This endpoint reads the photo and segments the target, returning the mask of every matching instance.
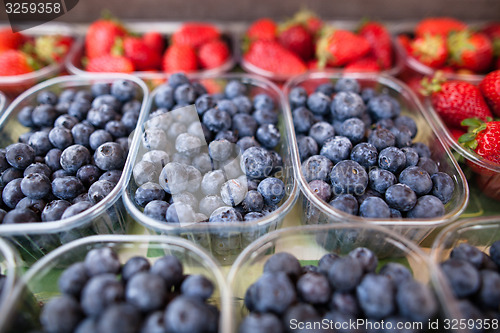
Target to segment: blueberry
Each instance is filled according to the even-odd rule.
[[[118,115],[112,107],[108,105],[103,105],[98,108],[94,108],[90,109],[87,115],[87,121],[91,124],[97,128],[104,128],[107,123],[111,121],[116,119]]]
[[[331,104],[331,112],[334,118],[339,121],[343,121],[347,119],[355,117],[358,118],[362,115],[365,109],[364,103],[361,97],[357,94],[353,92],[347,92],[343,91],[336,94]]]
[[[329,282],[326,276],[320,273],[309,272],[303,275],[298,279],[297,284],[297,293],[300,299],[310,304],[324,304],[328,302],[332,291],[330,287]]]
[[[6,149],[5,156],[8,163],[15,168],[20,169],[24,169],[34,162],[35,158],[35,150],[27,144],[21,143],[17,143],[9,145]]]
[[[392,208],[405,212],[410,210],[414,207],[417,202],[417,197],[414,191],[410,189],[407,185],[401,184],[398,183],[389,187],[385,193],[385,198],[388,205]]]
[[[363,275],[363,268],[360,261],[348,256],[347,256],[336,259],[329,268],[328,275],[328,279],[333,289],[340,292],[349,292],[354,290],[361,280]]]
[[[256,311],[261,312],[273,312],[277,314],[282,314],[296,299],[296,291],[289,277],[283,272],[269,272],[265,271],[255,284],[255,292],[254,299]]]
[[[80,262],[73,264],[63,271],[58,281],[59,290],[63,293],[74,297],[77,299],[79,298],[81,293],[89,278],[87,273],[86,268],[83,262]]]
[[[94,127],[89,123],[79,123],[72,128],[71,131],[73,138],[74,143],[77,144],[89,147],[89,142],[90,136],[94,131]]]
[[[362,97],[364,102],[366,103],[370,101],[369,100],[377,95],[376,91],[372,88],[363,88],[361,92],[361,97]]]
[[[125,293],[126,301],[143,312],[149,312],[161,309],[165,303],[167,290],[163,279],[161,276],[148,272],[136,272],[127,282]]]
[[[2,172],[9,168],[10,166],[10,165],[7,161],[6,157],[6,153],[5,149],[2,149],[0,152],[0,172]]]
[[[275,109],[275,107],[273,99],[268,95],[264,93],[261,93],[253,97],[253,104],[255,109],[258,110],[270,111]]]
[[[40,173],[31,173],[23,178],[20,184],[21,192],[26,196],[32,199],[41,199],[47,195],[51,190],[51,182],[49,178],[45,175]]]
[[[412,141],[411,136],[411,131],[405,126],[401,126],[399,127],[395,127],[389,130],[394,134],[396,141],[396,146],[400,148],[407,147],[411,146]]]
[[[121,122],[122,126],[126,129],[127,133],[131,133],[135,128],[137,124],[139,116],[139,115],[133,112],[125,112],[121,118]],[[116,121],[112,121],[113,123]]]
[[[74,298],[69,296],[60,296],[51,299],[50,301],[46,303],[42,310],[40,317],[40,321],[45,331],[57,333],[62,332],[72,332],[83,318],[83,314],[80,306]]]
[[[252,103],[248,97],[244,96],[238,96],[234,98],[233,97],[232,102],[236,105],[238,112],[239,113],[243,113],[250,114],[252,110]]]
[[[381,119],[392,118],[396,116],[400,112],[399,107],[394,101],[393,98],[388,95],[383,94],[374,97],[369,100],[367,107],[367,109],[373,119],[377,120]]]
[[[349,160],[337,162],[337,164],[331,169],[330,178],[334,195],[347,194],[360,194],[364,192],[368,184],[368,175],[363,167],[356,162]]]
[[[272,273],[283,272],[287,274],[290,278],[294,279],[298,278],[301,273],[301,268],[300,263],[295,256],[289,253],[285,252],[280,252],[271,256],[266,262],[264,266],[264,272]]]
[[[217,103],[213,100],[212,96],[208,94],[204,94],[197,98],[195,102],[195,105],[197,112],[200,116],[208,110],[215,107]]]
[[[416,166],[418,164],[419,158],[417,151],[413,148],[409,147],[404,147],[400,149],[402,150],[405,155],[406,159],[406,167],[412,166]]]
[[[309,136],[313,138],[316,141],[319,146],[323,146],[327,140],[331,139],[335,136],[335,132],[334,127],[330,124],[326,122],[322,121],[323,122],[318,122],[313,125],[310,129],[309,132]]]
[[[167,136],[164,131],[158,128],[149,128],[144,131],[142,139],[142,143],[144,147],[148,150],[165,150],[168,145],[168,140]],[[175,137],[171,138],[174,140],[179,135],[176,133]],[[181,132],[185,132],[185,128],[183,128]]]
[[[232,120],[233,129],[237,132],[239,137],[254,136],[257,130],[258,125],[255,119],[251,115],[247,114],[236,114]]]
[[[35,126],[32,119],[32,113],[34,108],[31,106],[26,106],[21,109],[17,115],[17,118],[20,124],[26,127],[33,127]]]
[[[124,298],[124,287],[122,283],[118,281],[114,274],[98,274],[100,275],[93,276],[84,287],[81,294],[81,305],[84,311],[87,315],[95,317],[101,315],[108,306],[121,302]]]
[[[284,183],[279,178],[270,177],[261,181],[258,186],[258,191],[262,196],[264,198],[264,202],[268,204],[278,204],[282,200],[285,195],[285,187]]]
[[[154,200],[150,202],[145,206],[144,210],[144,214],[147,216],[160,221],[166,221],[166,212],[170,205],[166,202],[161,200]]]
[[[394,119],[394,123],[397,128],[403,127],[403,126],[410,130],[412,140],[416,135],[417,133],[417,126],[414,120],[411,118],[407,116],[399,116]]]
[[[142,272],[148,272],[150,269],[150,265],[149,261],[145,258],[140,256],[136,256],[131,258],[123,265],[121,274],[124,281],[128,281],[136,274]]]
[[[167,222],[174,223],[190,223],[194,222],[195,218],[195,213],[191,205],[185,203],[181,201],[176,202],[174,196],[174,203],[169,206],[166,212],[166,218]]]
[[[54,127],[61,127],[70,130],[77,124],[79,123],[79,122],[78,118],[71,116],[67,114],[63,114],[56,119],[54,123]]]
[[[498,308],[500,305],[500,275],[498,272],[489,270],[483,270],[480,272],[481,282],[481,287],[478,295],[480,304],[487,308],[489,308],[493,310]]]
[[[415,166],[416,167],[408,167],[402,171],[400,175],[399,174],[399,179],[400,183],[407,185],[419,196],[425,195],[431,191],[433,187],[433,184],[431,178],[427,172],[423,169]]]
[[[354,196],[350,194],[341,194],[329,202],[329,205],[336,209],[352,215],[357,215],[358,213],[358,202]]]
[[[329,181],[329,178],[333,165],[332,161],[326,157],[321,155],[314,155],[305,160],[302,164],[302,171],[305,178],[307,182],[318,179],[325,181]]]
[[[375,124],[375,128],[383,128],[388,130],[392,130],[394,127],[394,123],[392,119],[390,118],[382,118],[384,119],[379,119]]]
[[[166,328],[164,323],[163,312],[164,311],[157,311],[150,314],[144,319],[140,332],[143,333],[167,333]]]
[[[433,184],[432,194],[442,201],[443,205],[444,204],[448,203],[452,198],[455,186],[452,178],[448,174],[441,172],[436,172],[431,177]]]
[[[441,264],[441,268],[450,285],[452,290],[457,297],[461,298],[470,296],[476,293],[480,288],[481,278],[478,270],[473,265],[466,261],[459,259],[452,259],[447,260]]]
[[[168,86],[174,88],[174,89],[183,84],[185,84],[189,83],[189,80],[186,75],[182,72],[177,72],[179,73],[174,73],[169,76],[168,82]]]
[[[66,148],[73,144],[73,137],[70,130],[62,127],[55,127],[49,132],[48,137],[48,139],[52,146],[61,149],[61,150]]]
[[[135,306],[125,303],[123,304],[114,304],[106,308],[98,320],[97,327],[97,332],[120,333],[132,333],[136,332],[140,329],[141,321],[141,315]]]
[[[139,206],[144,207],[150,202],[156,200],[163,200],[165,197],[165,192],[162,187],[158,184],[151,182],[149,182],[142,185],[136,190],[135,195],[135,201]]]
[[[328,158],[335,164],[341,161],[348,159],[352,148],[352,143],[348,138],[341,136],[336,136],[329,139],[325,142],[320,151],[320,154]]]
[[[101,95],[109,95],[111,92],[111,87],[108,83],[102,82],[98,82],[91,85],[91,92],[93,97],[97,97]]]
[[[382,199],[377,197],[367,197],[360,205],[359,210],[360,216],[367,218],[390,218],[390,211],[389,207],[386,202]]]
[[[370,188],[380,193],[385,193],[388,188],[396,183],[397,180],[393,173],[389,171],[378,168],[372,168],[369,173],[369,184]]]
[[[63,214],[67,208],[71,206],[71,205],[68,201],[64,200],[53,200],[45,206],[41,214],[41,218],[43,222],[56,221],[61,219]]]
[[[164,314],[164,321],[168,332],[190,332],[194,333],[211,332],[217,331],[217,324],[218,319],[215,313],[208,305],[197,299],[184,296],[179,296],[169,303]]]
[[[311,94],[310,94],[307,99],[307,106],[309,110],[318,115],[326,115],[329,111],[329,107],[331,103],[331,101],[330,97],[325,94],[321,92],[315,92]]]
[[[209,154],[212,159],[213,160],[221,162],[224,162],[228,160],[232,154],[233,150],[233,144],[227,140],[223,139],[219,140],[216,140],[211,142],[208,147]]]
[[[264,217],[264,214],[259,212],[250,212],[246,214],[245,213],[244,220],[247,221],[252,221],[260,219]]]
[[[183,295],[190,297],[194,297],[204,301],[211,297],[214,290],[214,286],[212,282],[203,275],[189,275],[183,282],[181,286],[181,291]]]
[[[184,192],[172,195],[171,201],[175,203],[183,203],[190,206],[191,208],[198,207],[199,204],[196,196],[190,192],[185,191],[187,192]]]
[[[232,99],[238,96],[245,95],[246,91],[246,86],[241,82],[237,80],[232,80],[226,85],[225,90],[225,94],[228,98]]]
[[[223,139],[228,141],[234,144],[238,141],[238,133],[235,131],[221,131],[217,133],[215,137],[215,140],[221,140]]]
[[[342,292],[334,292],[331,298],[330,307],[333,311],[336,311],[345,314],[356,316],[360,314],[359,306],[356,298],[354,294]]]
[[[350,251],[348,255],[357,260],[359,260],[362,266],[365,273],[373,273],[377,267],[378,263],[378,260],[376,256],[372,251],[367,248],[363,247],[359,247],[355,249],[351,251]]]
[[[335,84],[335,90],[338,92],[350,92],[359,93],[361,90],[360,85],[355,79],[347,78],[340,78]]]
[[[380,168],[387,170],[394,173],[398,173],[405,168],[406,164],[406,157],[404,153],[399,149],[395,147],[388,147],[379,152],[378,162]]]
[[[271,110],[267,110],[257,109],[253,114],[254,119],[256,120],[259,125],[270,124],[277,124],[279,115],[277,111]]]
[[[41,199],[33,199],[26,197],[25,197],[16,205],[16,209],[27,209],[31,210],[37,214],[37,216],[40,216],[46,204],[45,200]]]
[[[90,250],[87,254],[85,258],[85,266],[89,275],[92,276],[109,273],[116,274],[120,271],[121,265],[117,253],[108,247],[99,248]]]
[[[428,174],[432,176],[434,174],[438,172],[438,167],[436,163],[431,158],[427,157],[420,157],[419,161],[417,165],[419,167],[425,170]]]
[[[393,313],[395,309],[394,293],[391,281],[385,276],[383,275],[367,274],[356,289],[356,293],[360,306],[367,317],[379,320]]]
[[[41,220],[40,219],[34,211],[30,209],[14,209],[6,213],[5,215],[2,222],[4,224],[23,223],[38,222]]]
[[[107,180],[115,184],[117,184],[118,183],[120,179],[122,174],[122,170],[112,170],[110,171],[104,172],[99,178],[99,180]]]
[[[116,139],[124,137],[128,135],[128,134],[132,131],[127,129],[123,122],[115,120],[108,122],[105,127],[105,130],[112,135],[112,137]]]
[[[426,144],[419,142],[415,142],[417,143],[413,143],[411,147],[415,149],[420,157],[426,157],[430,158],[431,156],[431,152],[429,148]]]
[[[4,186],[9,183],[14,179],[23,178],[23,171],[12,167],[7,169],[1,173],[1,185]]]
[[[182,282],[183,278],[183,267],[181,262],[176,257],[171,255],[167,255],[157,260],[153,265],[151,269],[151,273],[157,274],[163,278],[166,284],[168,290],[170,290],[172,286],[177,286]]]
[[[402,217],[402,213],[399,210],[391,208],[390,209],[390,218],[399,219],[403,218]]]
[[[31,115],[32,120],[34,125],[38,127],[49,127],[53,126],[54,122],[59,115],[53,106],[48,104],[43,104],[34,108]]]
[[[92,204],[96,204],[101,201],[114,189],[115,185],[115,184],[105,180],[98,180],[91,185],[88,190],[88,195],[89,199]]]
[[[92,102],[92,108],[94,109],[98,109],[104,106],[112,110],[117,111],[121,108],[121,103],[115,96],[107,94],[108,95],[102,95],[95,98]]]
[[[333,95],[335,92],[335,88],[333,84],[329,82],[325,83],[324,83],[317,86],[315,90],[317,92],[321,92],[326,95],[329,96]]]
[[[202,146],[202,143],[199,137],[186,133],[182,133],[176,138],[175,145],[176,150],[181,154],[191,157],[198,155]]]
[[[429,320],[437,314],[438,310],[438,304],[434,295],[429,287],[421,283],[414,280],[409,280],[400,285],[396,296],[396,300],[399,311],[405,318],[415,322],[424,322]]]
[[[307,101],[308,97],[306,90],[302,87],[295,87],[290,90],[290,92],[288,96],[289,101],[293,108],[294,107],[300,107],[305,106]]]
[[[98,147],[94,154],[94,160],[97,167],[104,171],[114,170],[117,169],[121,169],[125,163],[126,158],[126,154],[122,147],[117,143],[112,142],[108,142]]]
[[[72,102],[71,102],[68,109],[68,115],[72,116],[80,120],[86,119],[89,110],[90,110],[91,106],[90,102],[87,100],[76,100]]]
[[[299,152],[300,160],[303,161],[311,156],[319,154],[318,153],[318,145],[314,139],[312,137],[308,136],[302,136],[298,138],[297,139],[297,143]]]
[[[386,276],[390,279],[395,287],[399,287],[403,282],[412,280],[413,279],[411,271],[403,265],[395,262],[389,262],[380,268],[379,274]]]
[[[378,153],[376,148],[372,145],[368,143],[364,142],[358,144],[352,149],[350,157],[352,160],[367,168],[376,165],[378,158]]]
[[[82,193],[70,201],[73,206],[76,206],[77,203],[83,202],[87,202],[89,206],[88,205],[89,209],[92,205],[89,198],[88,193],[89,192],[84,192]],[[80,205],[77,212],[75,214],[71,213],[71,216],[78,214],[78,213],[86,210],[87,209]],[[70,209],[70,211],[75,212],[77,207],[74,207]]]
[[[2,192],[2,199],[6,206],[13,209],[25,196],[22,191],[21,186],[21,185],[23,178],[18,178],[9,182],[4,188]]]
[[[152,150],[145,153],[142,158],[143,161],[152,163],[162,168],[167,164],[169,163],[170,159],[170,158],[167,152],[160,150]]]
[[[500,263],[500,241],[495,241],[491,246],[489,252],[491,258],[498,266]]]
[[[223,206],[213,211],[209,218],[209,222],[219,222],[226,223],[239,222],[243,220],[242,216],[241,215],[235,208],[226,206]]]
[[[371,132],[368,137],[368,143],[369,143],[376,147],[378,151],[382,151],[384,149],[388,147],[391,147],[396,145],[396,140],[394,134],[389,131],[389,130],[382,128],[376,128],[375,130],[371,131]]]
[[[359,143],[364,138],[365,134],[365,126],[362,120],[358,118],[349,118],[344,121],[341,126],[339,134],[346,137],[354,144]]]
[[[76,173],[76,177],[80,179],[83,185],[87,188],[89,187],[98,180],[102,173],[102,172],[99,168],[94,165],[88,164],[90,165],[85,165],[80,168]]]
[[[240,204],[244,200],[247,193],[248,192],[246,184],[244,184],[237,179],[230,179],[222,185],[220,194],[223,201],[226,205],[231,206],[236,206]]]
[[[91,156],[89,150],[85,147],[81,145],[76,144],[69,147],[64,150],[61,155],[60,162],[63,169],[71,173],[75,174],[81,167],[90,163]]]
[[[262,179],[268,176],[272,172],[273,168],[273,160],[269,152],[265,148],[257,147],[251,147],[246,150],[242,153],[240,162],[241,170],[249,177],[253,178]]]
[[[28,143],[34,150],[36,155],[39,156],[44,156],[49,150],[53,148],[49,138],[49,133],[45,131],[39,131],[34,133],[29,137]]]
[[[239,140],[236,143],[239,148],[241,153],[242,153],[246,150],[251,147],[260,147],[260,144],[256,141],[254,137],[246,136],[244,137],[243,137]],[[211,170],[211,166],[210,164],[210,168]]]
[[[20,143],[28,144],[29,140],[29,139],[34,132],[32,131],[24,133],[19,136],[18,141]]]
[[[188,186],[189,174],[188,174],[185,166],[179,163],[175,162],[170,162],[162,170],[159,178],[161,187],[168,193],[174,194],[182,192],[186,190]],[[202,183],[202,189],[203,187],[203,181]]]
[[[203,122],[209,130],[216,132],[230,129],[232,125],[231,115],[225,111],[213,108],[206,111],[203,115]]]
[[[279,144],[281,137],[280,131],[275,125],[271,124],[264,124],[258,128],[256,133],[256,137],[260,144],[266,148],[271,149],[275,148]]]

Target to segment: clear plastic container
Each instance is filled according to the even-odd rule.
[[[464,160],[465,164],[476,174],[476,183],[486,195],[500,201],[500,164],[487,160],[477,154],[473,151],[465,148],[456,141],[450,132],[448,128],[432,105],[430,98],[426,98],[424,103],[425,103],[424,113],[434,131],[438,133],[443,139],[446,144],[459,154],[459,159]]]
[[[230,333],[228,314],[230,314],[230,295],[222,273],[217,264],[205,251],[185,240],[175,237],[124,235],[102,235],[82,238],[74,241],[55,250],[34,264],[26,273],[15,288],[13,297],[9,304],[10,311],[0,311],[0,332],[26,332],[39,326],[39,317],[40,305],[60,294],[58,287],[58,279],[62,272],[73,263],[83,261],[89,250],[97,248],[109,247],[118,253],[122,265],[130,258],[134,256],[145,256],[151,263],[166,255],[172,255],[176,257],[182,262],[185,274],[202,274],[214,283],[215,291],[209,302],[218,306],[221,312],[219,323],[219,332]]]
[[[126,186],[130,177],[140,137],[135,135],[130,143],[130,151],[124,167],[122,176],[113,190],[107,197],[91,208],[79,214],[63,220],[47,222],[8,224],[0,224],[0,236],[10,237],[18,247],[25,260],[38,258],[59,245],[81,237],[95,234],[126,233],[129,225],[126,212],[120,199],[121,193]],[[132,76],[123,74],[102,74],[85,77],[71,76],[63,76],[49,80],[27,90],[11,103],[7,109],[0,117],[0,147],[5,147],[10,144],[17,142],[19,136],[29,130],[18,122],[17,114],[26,105],[36,105],[36,99],[39,92],[46,91],[60,92],[64,88],[90,89],[90,85],[95,82],[111,82],[118,79],[123,79],[129,81],[136,87],[138,94],[137,98],[142,102],[141,114],[138,123],[144,122],[146,104],[149,94],[148,90],[144,82]]]
[[[234,300],[232,329],[234,333],[242,319],[248,312],[243,303],[246,290],[262,275],[264,265],[268,258],[276,253],[283,252],[291,253],[300,261],[302,266],[309,265],[317,265],[318,261],[324,254],[333,253],[344,255],[357,247],[365,247],[373,251],[382,263],[395,261],[404,265],[412,270],[415,280],[426,284],[431,282],[431,273],[435,270],[427,257],[418,246],[398,234],[379,226],[354,223],[348,225],[344,224],[313,226],[304,226],[282,229],[271,233],[259,239],[246,248],[237,259],[229,272],[228,279]],[[446,318],[456,313],[454,308],[448,305],[449,290],[445,288],[441,292],[444,296],[439,298],[441,312],[439,317]]]
[[[182,26],[181,22],[176,23],[172,22],[125,22],[124,24],[130,32],[141,35],[149,31],[156,31],[162,34],[167,45],[168,45],[169,37]],[[231,53],[231,55],[224,64],[216,68],[210,69],[201,69],[192,73],[194,74],[213,75],[227,72],[233,68],[236,63],[235,48],[235,44],[233,36],[231,32],[226,26],[218,24],[212,24],[215,26],[222,32],[222,38],[227,44]],[[86,71],[82,63],[85,56],[85,41],[83,37],[75,44],[66,60],[66,67],[69,73],[79,75],[91,75],[94,73]],[[151,71],[137,71],[132,74],[138,77],[144,79],[152,73]],[[157,71],[157,73],[162,73],[161,71]]]
[[[284,169],[284,179],[286,194],[279,208],[262,219],[243,223],[197,223],[180,227],[169,223],[158,221],[143,214],[142,210],[138,208],[133,199],[134,194],[137,187],[134,180],[131,180],[123,195],[123,200],[128,211],[132,218],[147,228],[150,232],[184,237],[196,243],[205,248],[224,265],[230,265],[241,251],[250,243],[261,236],[280,227],[285,216],[292,208],[296,202],[298,190],[293,174],[292,162],[293,140],[292,135],[285,124],[291,121],[290,116],[285,110],[285,102],[281,91],[272,83],[264,79],[246,74],[228,74],[224,75],[203,78],[191,76],[191,80],[207,85],[212,93],[223,91],[226,84],[232,80],[238,80],[246,85],[248,93],[252,96],[258,93],[266,92],[274,99],[280,113],[278,127],[281,133],[281,141],[277,149],[283,159]],[[153,92],[149,102],[144,120],[148,118],[149,114],[155,110],[153,100],[156,92]],[[134,154],[139,160],[144,152],[144,148],[139,147],[140,152]],[[138,124],[144,129],[144,121]]]
[[[293,87],[302,86],[309,92],[313,91],[318,84],[337,80],[342,77],[347,77],[358,80],[363,88],[369,86],[379,91],[383,90],[400,101],[403,115],[411,116],[418,126],[418,132],[413,141],[426,143],[431,150],[432,157],[438,164],[439,170],[448,173],[455,182],[455,189],[452,199],[445,206],[445,216],[431,219],[366,219],[348,214],[333,208],[312,192],[303,176],[296,140],[294,146],[293,159],[295,174],[302,192],[301,212],[303,223],[308,224],[313,224],[362,222],[366,224],[376,224],[385,226],[400,233],[409,239],[418,243],[422,241],[434,228],[442,226],[457,219],[463,210],[467,207],[469,192],[467,181],[464,174],[445,143],[439,134],[430,128],[424,116],[424,109],[417,97],[408,87],[401,82],[388,76],[373,74],[358,74],[324,73],[319,72],[298,76],[287,82],[284,90],[286,97]],[[293,122],[287,125],[293,130]],[[289,103],[287,112],[291,112]]]
[[[0,90],[0,113],[6,108],[7,104],[7,98]]]
[[[439,271],[433,274],[433,282],[438,291],[449,289],[448,283],[446,279],[439,269],[439,264],[449,258],[452,249],[462,243],[467,243],[488,254],[490,246],[496,241],[500,240],[500,216],[494,216],[490,217],[482,217],[464,220],[449,226],[440,232],[433,244],[431,255],[431,259],[435,265],[435,268]],[[459,315],[457,318],[465,318]],[[454,300],[453,295],[450,302]],[[450,299],[445,294],[446,299]]]
[[[20,274],[19,268],[20,260],[19,256],[15,249],[4,239],[0,238],[0,271],[5,277],[4,283],[2,289],[0,293],[0,314],[8,312],[14,291],[14,288]]]
[[[63,70],[65,61],[67,57],[71,52],[71,48],[64,60],[58,63],[51,64],[33,72],[20,75],[10,76],[0,76],[0,90],[10,96],[14,97],[31,87],[41,82],[57,75]],[[25,31],[22,34],[33,37],[48,35],[60,35],[73,37],[73,46],[79,41],[70,25],[58,23],[47,23]],[[10,26],[4,25],[0,25],[0,28],[10,28]]]

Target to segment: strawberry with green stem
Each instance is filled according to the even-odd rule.
[[[451,32],[447,42],[450,55],[449,60],[451,65],[461,68],[470,70],[477,73],[483,72],[490,68],[493,58],[493,47],[488,37],[481,33],[470,32],[468,29],[460,32]]]
[[[34,58],[23,52],[19,50],[7,50],[7,51],[0,53],[0,76],[11,76],[20,75],[32,72],[40,68],[40,66]]]
[[[415,29],[415,35],[418,37],[422,37],[425,35],[440,35],[446,38],[451,32],[456,31],[461,31],[467,28],[466,24],[458,20],[452,18],[446,17],[431,17],[420,21],[417,25]]]
[[[278,40],[281,45],[290,51],[294,53],[299,56],[302,60],[307,61],[314,57],[314,40],[313,36],[307,28],[302,23],[292,20],[281,25],[280,24],[279,31]]]
[[[70,48],[73,42],[72,38],[68,36],[54,35],[45,35],[45,36],[36,37],[34,45],[34,52],[38,59],[44,62],[49,64],[54,63],[61,62],[69,51]]]
[[[372,52],[376,59],[382,69],[387,69],[391,67],[393,62],[393,53],[391,36],[389,32],[384,25],[378,22],[372,21],[363,22],[359,31],[359,35],[363,36],[370,44]]]
[[[326,66],[335,67],[339,67],[359,59],[366,55],[370,52],[370,44],[364,37],[356,35],[352,32],[345,30],[330,28],[325,28],[320,39],[317,44],[316,50],[316,54],[318,58],[318,67],[323,68]]]
[[[445,64],[448,57],[448,49],[447,45],[446,40],[443,36],[439,35],[434,35],[426,34],[425,36],[418,37],[411,41],[409,47],[411,56],[423,64],[432,68],[440,68]]]
[[[459,138],[459,143],[470,149],[483,158],[494,163],[500,164],[500,121],[492,121],[489,118],[487,122],[484,122],[476,118],[471,118],[463,121],[462,126],[468,127],[468,132]]]
[[[114,19],[107,18],[105,19],[101,19],[91,24],[87,32],[85,40],[86,56],[90,59],[101,56],[110,54],[112,49],[116,42],[117,38],[126,36],[128,33],[122,25]]]

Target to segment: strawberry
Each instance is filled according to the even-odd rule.
[[[53,35],[48,35],[44,36],[40,36],[35,39],[34,51],[37,57],[41,60],[46,63],[51,63],[60,62],[68,52],[73,42],[72,38],[67,36]]]
[[[314,12],[307,10],[301,10],[294,15],[293,20],[295,23],[299,23],[303,25],[313,36],[317,35],[323,26],[323,22]]]
[[[409,36],[407,35],[402,34],[397,36],[397,40],[406,51],[406,52],[410,53],[411,51],[411,40]]]
[[[272,20],[267,18],[263,18],[254,22],[247,31],[246,36],[250,41],[257,40],[272,40],[276,39],[278,27],[276,23]]]
[[[486,75],[480,83],[479,88],[490,108],[494,114],[498,117],[500,117],[500,70],[496,70]]]
[[[25,41],[26,37],[20,33],[16,32],[17,33],[13,33],[10,28],[5,28],[0,30],[0,53],[1,53],[8,50],[12,50],[19,49],[21,46]]]
[[[106,55],[96,57],[89,59],[88,64],[87,62],[86,70],[90,72],[111,72],[130,73],[134,71],[134,67],[132,62],[127,58],[122,56]]]
[[[163,50],[164,50],[165,44],[163,37],[159,32],[154,31],[150,31],[150,32],[145,33],[142,37],[143,42],[148,46],[155,52],[159,54],[162,54]]]
[[[197,48],[203,44],[211,40],[216,39],[220,37],[220,31],[214,26],[210,24],[193,22],[189,23],[186,23],[178,30],[172,35],[172,44],[180,44],[189,46],[193,48]]]
[[[230,56],[230,52],[228,47],[224,41],[217,39],[208,42],[204,44],[199,48],[198,55],[198,61],[203,68],[210,69],[219,67],[225,63]]]
[[[393,53],[391,36],[385,26],[377,22],[368,22],[363,25],[359,32],[359,35],[363,36],[370,44],[373,55],[374,54],[382,69],[387,69],[391,67],[393,62]]]
[[[495,57],[500,57],[500,23],[491,23],[484,27],[481,31],[483,33],[491,40],[493,46],[494,52]]]
[[[450,54],[450,64],[462,68],[471,70],[475,72],[483,72],[489,68],[493,59],[493,47],[487,36],[481,33],[475,33],[465,30],[461,32],[451,33],[448,39],[448,46]]]
[[[339,30],[334,30],[326,31],[325,35],[318,41],[316,52],[319,62],[320,68],[324,68],[327,65],[334,67],[338,67],[361,58],[367,54],[370,50],[370,43],[364,38],[346,30]]]
[[[448,55],[448,50],[445,38],[440,35],[429,35],[429,34],[422,37],[418,37],[411,41],[410,46],[410,54],[417,60],[423,64],[430,67],[434,68],[438,68],[442,67],[445,63],[447,59]]]
[[[452,18],[444,17],[438,17],[436,18],[428,18],[423,20],[418,23],[415,29],[415,33],[416,37],[422,37],[427,34],[432,35],[440,35],[446,38],[450,32],[455,31],[461,31],[467,28],[466,24],[458,20]]]
[[[477,154],[485,159],[495,163],[500,164],[500,121],[490,121],[486,123],[474,118],[470,119],[466,119],[461,123],[469,128],[468,133],[460,137],[459,142],[468,148],[474,150]]]
[[[459,138],[466,133],[463,129],[453,128],[449,128],[450,133],[453,138],[457,143],[459,139]]]
[[[492,115],[478,87],[470,83],[461,81],[449,81],[442,83],[441,77],[437,76],[430,81],[425,79],[421,82],[424,89],[424,94],[430,95],[431,103],[436,111],[448,126],[459,128],[463,120],[470,118],[478,118],[484,120]]]
[[[25,53],[21,51],[17,50],[8,50],[0,53],[0,76],[11,76],[20,75],[32,72],[37,69],[36,64],[33,59]]]
[[[379,72],[381,68],[380,69],[379,62],[373,57],[366,57],[359,59],[348,64],[344,67],[344,72]]]
[[[150,47],[145,43],[143,39],[136,37],[125,37],[122,41],[118,40],[118,44],[115,46],[113,51],[120,48],[120,46],[123,47],[123,52],[126,57],[131,60],[134,66],[135,70],[140,71],[148,70],[153,69],[159,69],[161,62],[161,54],[157,52]]]
[[[251,64],[260,68],[278,75],[290,75],[299,74],[305,72],[307,68],[303,61],[297,56],[282,46],[278,42],[265,40],[259,40],[252,43],[251,44],[248,52],[244,55],[244,59]]]
[[[91,24],[87,32],[86,39],[85,37],[86,54],[89,59],[100,56],[110,54],[112,48],[115,42],[118,37],[124,37],[126,33],[125,29],[119,24],[111,20],[101,19]]]
[[[167,48],[167,49],[163,56],[162,63],[162,70],[168,73],[180,71],[187,72],[191,72],[197,70],[197,57],[194,48],[188,45],[180,44],[174,44]]]
[[[314,44],[313,37],[309,31],[301,24],[290,23],[286,23],[280,28],[280,32],[278,38],[279,43],[285,48],[299,56],[302,60],[307,61],[314,57]]]

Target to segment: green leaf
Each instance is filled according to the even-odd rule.
[[[467,133],[460,136],[460,138],[458,140],[459,143],[466,143],[475,140],[476,136],[474,133]]]
[[[482,121],[476,118],[470,118],[463,120],[461,123],[462,126],[470,127],[474,127],[475,128],[481,126],[482,122]]]

